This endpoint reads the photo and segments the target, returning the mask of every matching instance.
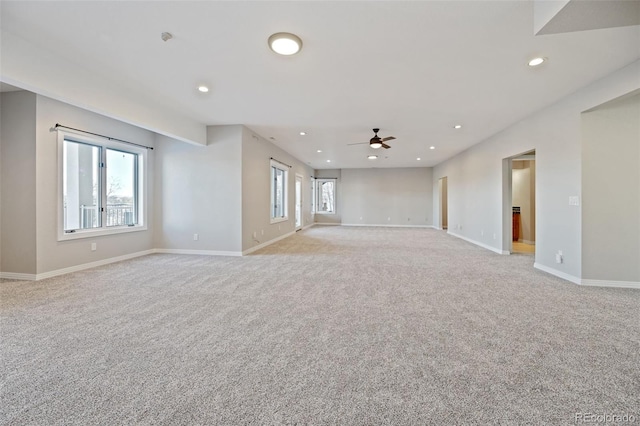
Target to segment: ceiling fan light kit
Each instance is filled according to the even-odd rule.
[[[386,138],[381,138],[376,134],[379,132],[379,128],[374,128],[374,137],[370,139],[369,144],[371,148],[376,149],[383,148],[388,149],[392,147],[388,146],[385,142],[396,139],[394,136],[384,137]],[[349,145],[359,145],[367,142],[362,143],[358,143],[348,144]]]

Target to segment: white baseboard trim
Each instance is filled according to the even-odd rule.
[[[434,226],[432,225],[406,225],[384,224],[354,224],[344,223],[340,225],[342,226],[353,227],[384,227],[407,228],[434,228]]]
[[[70,273],[88,269],[109,264],[147,255],[154,253],[153,249],[147,250],[101,260],[78,265],[51,271],[35,275],[35,281],[54,277]]]
[[[35,281],[38,275],[34,274],[19,273],[5,272],[0,272],[0,279],[7,279],[21,281]]]
[[[182,249],[154,249],[153,253],[171,254],[200,255],[213,256],[241,256],[242,254],[241,252],[231,251],[202,250]]]
[[[499,249],[469,238],[463,236],[459,234],[449,231],[447,231],[447,235],[448,234],[466,241],[479,246],[481,247],[502,255],[508,255],[511,253],[508,251],[504,251]]]
[[[621,288],[625,288],[640,289],[640,282],[626,281],[597,280],[583,279],[582,278],[581,285],[586,286],[609,287]]]
[[[243,255],[247,255],[267,246],[293,235],[297,232],[296,231],[292,231],[290,232],[285,234],[268,241],[260,244],[244,251],[240,254]]]
[[[540,270],[550,274],[566,280],[579,285],[581,284],[581,279],[572,275],[566,273],[546,266],[536,262],[533,267]]]
[[[314,223],[310,224],[305,226],[303,226],[302,230],[305,230],[314,226],[316,224]]]
[[[325,223],[315,222],[314,225],[325,226],[339,226],[342,224],[340,223]]]

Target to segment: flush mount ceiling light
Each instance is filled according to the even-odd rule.
[[[417,157],[416,160],[419,161],[422,159],[419,157]]]
[[[287,56],[296,54],[301,50],[302,46],[302,41],[299,37],[295,35],[290,33],[281,32],[273,34],[269,37],[268,42],[269,47],[276,53]]]
[[[327,163],[330,163],[332,161],[330,160],[326,160]]]
[[[454,129],[461,129],[462,127],[462,125],[458,124],[454,126]]]
[[[431,146],[430,149],[433,150],[435,149],[435,146]]]
[[[374,160],[378,158],[378,156],[376,155],[369,155],[367,158],[370,160]]]
[[[542,57],[537,57],[532,59],[528,62],[528,64],[531,68],[532,67],[538,66],[542,64],[542,63],[546,61],[546,58]]]
[[[305,136],[307,133],[303,131],[302,130],[299,134],[302,136]]]
[[[200,85],[199,87],[198,85],[198,90],[203,93],[207,93],[209,90],[209,88],[208,87],[204,85]]]
[[[317,153],[322,153],[322,150],[317,150]]]

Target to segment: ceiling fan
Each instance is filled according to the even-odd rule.
[[[380,130],[377,128],[372,129],[374,133],[374,137],[370,139],[369,144],[371,148],[378,149],[381,147],[387,149],[391,147],[384,142],[396,139],[394,136],[384,137],[386,138],[380,138],[377,134]],[[359,143],[347,144],[350,145],[354,145],[363,144],[367,142]]]

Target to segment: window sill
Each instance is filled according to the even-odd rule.
[[[285,218],[271,218],[271,219],[270,223],[272,224],[284,222],[288,220],[288,217],[283,217]]]
[[[77,230],[72,233],[66,233],[58,234],[58,241],[77,240],[75,239],[92,238],[102,236],[120,234],[147,230],[147,225],[138,225],[136,226],[128,226],[114,227],[106,229],[101,228],[97,229]]]

